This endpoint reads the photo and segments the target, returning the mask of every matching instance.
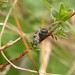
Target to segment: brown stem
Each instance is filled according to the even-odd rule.
[[[22,36],[22,42],[23,40],[24,45],[28,51],[28,54],[31,60],[34,65],[35,68],[38,73],[38,75],[40,75],[37,68],[36,64],[31,53],[28,45],[25,38],[24,39],[24,35],[23,35],[21,27],[16,14],[13,8],[12,13],[13,11],[15,21],[20,33],[21,38]]]
[[[75,11],[73,12],[71,17],[75,15]]]
[[[29,52],[27,51],[29,50],[26,50],[20,54],[15,58],[9,61],[14,62],[22,57]],[[0,69],[2,69],[11,63],[8,62],[2,65],[0,65]]]

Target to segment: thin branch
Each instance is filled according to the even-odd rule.
[[[7,73],[10,69],[10,65],[8,66],[6,66],[4,70],[1,72],[0,71],[0,75],[6,75]]]
[[[44,47],[45,45],[44,49],[45,47],[44,51],[45,49],[45,54],[43,58],[44,58],[45,62],[45,66],[47,69],[48,62],[51,55],[51,49],[52,51],[51,46],[51,41],[50,43],[49,39],[47,39],[43,42],[45,42]],[[40,67],[40,68],[39,72],[43,72],[43,63]],[[42,58],[42,55],[41,56]],[[46,75],[47,75],[47,74],[46,73]]]
[[[75,15],[75,11],[73,12],[71,17]]]
[[[11,46],[17,42],[22,38],[20,37],[15,40],[13,41],[10,41],[5,45],[1,47],[0,46],[0,51],[2,51]]]
[[[10,61],[10,62],[14,62],[19,59],[23,57],[24,55],[28,53],[28,51],[26,50],[20,54],[15,58],[11,60]],[[0,65],[0,69],[4,68],[5,67],[11,63],[8,62],[2,65]]]
[[[17,0],[15,0],[12,7],[10,9],[7,15],[3,24],[3,25],[0,35],[0,48],[1,46],[1,41],[4,30],[6,26],[6,24],[11,13],[12,9],[15,5],[17,2]],[[1,53],[6,60],[6,57],[3,52],[2,50]]]
[[[14,27],[16,26],[9,24],[8,26],[6,23],[6,28],[7,28],[12,31],[16,34],[20,34],[17,28],[18,27]],[[0,25],[3,26],[5,24],[1,22],[0,21]]]
[[[14,34],[20,34],[20,33],[17,27],[13,25],[9,24],[8,26],[6,23],[6,28],[7,28],[12,31],[16,33]],[[23,35],[27,38],[30,37],[25,33],[23,31]],[[3,25],[5,24],[1,22],[0,21],[0,25],[4,26]]]
[[[43,74],[46,75],[46,68],[45,61],[46,63],[45,58],[45,51],[44,47],[45,49],[45,44],[44,39],[41,43],[41,61],[42,59],[41,63],[42,69],[41,67],[40,72],[41,72],[45,73]],[[41,22],[42,24],[43,29],[45,27],[44,24],[45,26],[44,15],[46,14],[43,14]]]
[[[66,75],[72,75],[75,71],[75,61],[74,61],[72,66],[69,71],[68,71]]]
[[[18,28],[23,41],[24,45],[28,51],[28,54],[31,60],[34,65],[35,69],[37,70],[38,74],[39,75],[39,73],[35,62],[31,53],[30,52],[29,46],[28,45],[26,41],[22,32],[22,30],[20,26],[20,24],[18,20],[17,16],[13,8],[12,12],[13,11],[15,22],[16,20],[16,24]]]
[[[3,65],[0,65],[0,69],[2,69],[8,65],[13,63],[10,62],[14,62],[18,60],[24,56],[24,55],[28,53],[28,50],[25,50],[24,52],[20,54],[15,58],[11,60]],[[13,64],[15,67],[16,68],[21,70],[25,70],[29,72],[37,73],[37,71],[32,70],[19,67],[18,67]],[[45,73],[48,75],[61,75],[59,74],[55,74]],[[45,74],[43,73],[39,72],[41,73],[39,74]]]
[[[0,48],[1,46],[1,41],[4,30],[9,17],[11,13],[12,9],[15,5],[17,2],[17,0],[15,0],[12,7],[10,9],[6,17],[1,31],[0,36]],[[4,57],[4,54],[1,50],[1,53]],[[6,58],[5,57],[5,59],[6,59]]]
[[[36,71],[32,70],[19,67],[13,64],[6,56],[3,52],[2,50],[1,52],[3,56],[8,62],[8,65],[10,63],[13,67],[20,70],[24,70],[30,72],[34,72],[35,74],[35,72],[39,73]],[[16,60],[22,57],[23,56],[25,55],[23,54],[22,54],[15,59]],[[28,51],[27,49],[24,53],[26,53],[24,54],[28,53]]]
[[[0,41],[1,41],[1,40],[5,27],[10,14],[14,5],[16,4],[17,0],[15,0],[12,7],[11,8],[5,20],[4,25],[1,31],[0,37]],[[22,36],[21,36],[27,49],[28,49],[27,52],[29,49],[27,47],[27,45],[25,41],[24,36],[21,31],[22,31],[21,28],[22,27],[19,28]],[[17,67],[9,61],[2,51],[1,52],[4,57],[10,64],[16,68],[19,68]],[[33,59],[31,54],[30,53],[30,52],[27,53],[31,56],[30,57],[32,60],[35,66],[36,70],[37,70],[36,66]],[[15,14],[15,19],[18,25],[19,26],[20,26],[17,18]],[[0,46],[1,46],[1,42],[0,42]]]
[[[5,27],[9,17],[11,13],[12,9],[15,5],[17,2],[17,0],[15,0],[12,7],[10,9],[5,19],[4,24],[1,31],[0,36],[0,40],[1,40]]]

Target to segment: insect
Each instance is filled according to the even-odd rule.
[[[42,42],[42,39],[46,37],[48,34],[48,29],[46,28],[41,28],[38,30],[37,31],[34,36],[33,39],[33,45],[37,45],[41,40]]]

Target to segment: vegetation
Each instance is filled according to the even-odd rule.
[[[74,68],[75,70],[75,45],[74,47],[75,42],[74,38],[75,40],[74,18],[75,20],[74,15],[75,15],[74,8],[75,8],[74,3],[75,1],[73,0],[67,2],[67,0],[66,1],[64,0],[61,2],[61,0],[57,1],[57,0],[19,0],[0,0],[0,61],[0,75],[15,75],[13,74],[22,75],[48,75],[75,75]]]

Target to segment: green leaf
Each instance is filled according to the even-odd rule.
[[[61,30],[57,30],[55,34],[60,37],[67,39],[67,37],[63,29],[59,29]]]
[[[49,30],[54,31],[60,26],[58,24],[54,24],[54,26]]]
[[[71,29],[69,25],[67,23],[63,22],[62,21],[62,25],[61,25],[65,32],[69,32]]]
[[[40,0],[44,3],[42,4],[46,4],[44,5],[49,9],[53,8],[52,7],[52,5],[45,0]]]
[[[52,18],[55,19],[59,17],[58,13],[56,9],[52,8],[51,12],[52,10]]]
[[[65,10],[66,12],[64,4],[62,3],[60,3],[59,15],[61,17],[65,15]]]
[[[65,7],[63,3],[60,4],[59,14],[60,20],[64,21],[68,20],[71,16],[72,14],[72,10],[71,9],[67,10],[66,11]]]
[[[65,15],[62,19],[64,21],[68,20],[71,16],[72,15],[72,11],[67,11]]]
[[[67,21],[66,24],[68,24],[70,28],[70,32],[75,38],[75,27],[73,26]]]

